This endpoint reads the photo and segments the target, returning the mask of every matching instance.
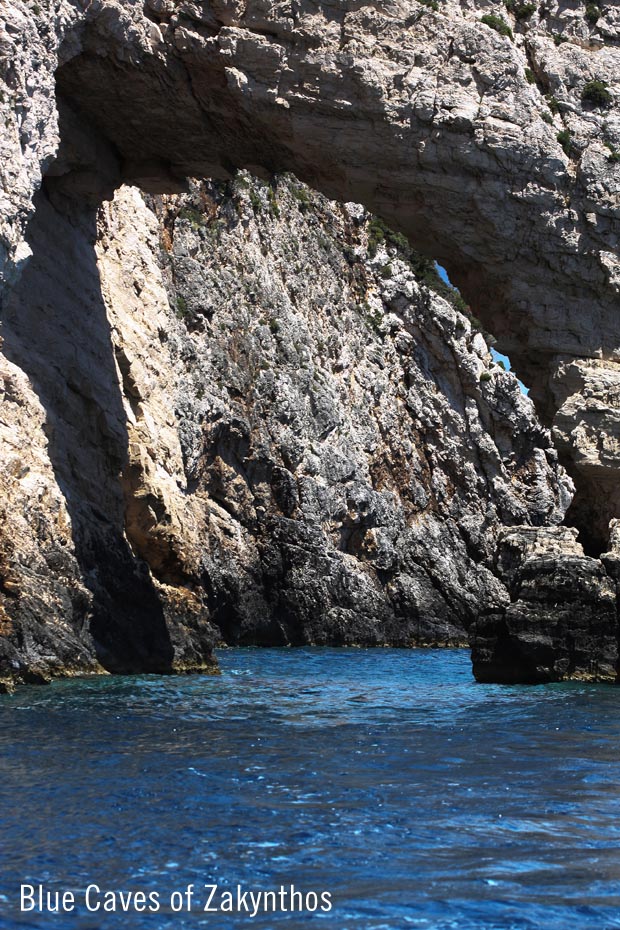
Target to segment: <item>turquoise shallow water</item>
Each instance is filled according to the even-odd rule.
[[[620,690],[575,684],[538,687],[479,686],[472,681],[467,651],[313,650],[230,649],[220,653],[222,676],[117,678],[61,682],[0,699],[1,928],[156,929],[169,928],[318,928],[346,930],[531,928],[549,930],[620,928]],[[329,913],[210,914],[170,912],[169,896],[189,883],[253,890],[287,888],[331,892],[333,907]],[[162,907],[156,914],[86,912],[81,906],[85,887],[93,881],[105,889],[158,891]],[[66,915],[19,914],[19,883],[73,890],[81,909]]]

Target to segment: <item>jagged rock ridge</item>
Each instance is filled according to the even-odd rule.
[[[52,8],[10,4],[2,38],[5,90],[2,104],[8,132],[3,146],[4,194],[0,206],[3,273],[10,281],[26,251],[22,235],[42,172],[61,190],[100,198],[123,178],[160,191],[178,189],[186,176],[223,177],[239,166],[261,173],[287,169],[332,197],[363,202],[445,264],[470,303],[514,361],[549,426],[560,406],[561,453],[579,488],[571,518],[594,553],[605,548],[609,519],[618,513],[616,433],[602,456],[592,456],[592,405],[563,402],[573,382],[569,359],[597,360],[612,381],[618,356],[620,123],[618,119],[619,21],[616,5],[602,5],[595,16],[586,2],[530,4],[445,0],[423,5],[415,0],[271,3],[218,0],[202,4],[97,0],[84,8],[65,1]],[[588,376],[586,390],[615,412],[616,394]],[[54,79],[60,93],[60,130],[54,102]],[[604,425],[615,430],[613,414]]]

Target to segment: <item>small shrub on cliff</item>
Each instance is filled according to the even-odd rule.
[[[261,198],[252,187],[249,192],[249,196],[251,205],[255,214],[259,214],[262,210],[262,206],[263,206]]]
[[[482,383],[488,382],[492,380],[492,375],[488,372],[483,372],[480,376],[479,381]]]
[[[553,37],[554,44],[558,47],[563,44],[569,41],[565,35],[561,34],[555,34]]]
[[[592,3],[587,3],[585,10],[585,17],[589,24],[593,26],[595,25],[601,16],[601,11],[600,7],[596,4]]]
[[[531,68],[527,67],[525,69],[525,76],[528,83],[532,84],[536,84],[536,78],[534,73]]]
[[[471,310],[467,307],[467,313],[468,319],[471,327],[474,331],[479,332],[486,338],[490,335],[486,332],[482,323],[477,317],[471,314]]]
[[[504,0],[504,4],[507,10],[513,14],[518,21],[528,18],[536,11],[536,4],[529,2],[519,2],[519,0]]]
[[[272,187],[269,187],[268,193],[270,214],[277,219],[280,217],[280,211],[275,191]]]
[[[292,194],[297,201],[301,212],[304,213],[310,208],[310,199],[305,188],[301,187],[292,187]]]
[[[368,312],[365,317],[367,326],[381,336],[381,328],[384,318],[382,313],[378,310],[372,311],[368,303],[364,302]]]
[[[543,111],[541,114],[541,119],[542,117],[543,121],[550,125],[554,124],[553,123],[553,118],[550,113],[546,112],[548,111]]]
[[[504,19],[494,14],[487,14],[482,16],[480,21],[501,35],[508,37],[512,40],[513,38],[513,34],[511,29]]]
[[[557,135],[557,140],[563,149],[566,155],[569,156],[571,153],[572,147],[572,143],[570,130],[566,129],[562,129]]]
[[[545,99],[548,105],[550,111],[553,115],[557,115],[560,111],[560,107],[556,97],[550,94],[546,94]]]
[[[581,98],[582,102],[591,103],[594,107],[606,108],[611,105],[613,98],[607,87],[607,82],[600,80],[591,80],[585,84],[581,94]]]
[[[181,295],[176,296],[176,316],[180,319],[185,320],[189,314],[189,311],[186,299]]]
[[[180,219],[188,221],[193,229],[196,231],[200,229],[205,223],[205,216],[198,209],[188,206],[184,206],[180,211],[178,215]]]
[[[438,0],[419,0],[420,3],[436,12],[439,10],[439,5]]]
[[[371,258],[374,258],[380,244],[384,244],[388,247],[392,247],[400,254],[406,254],[411,251],[409,244],[405,236],[392,230],[378,217],[372,217],[368,226],[368,252]]]
[[[424,285],[451,304],[454,309],[468,318],[473,329],[481,331],[489,344],[494,338],[485,331],[482,323],[473,316],[470,308],[457,289],[442,279],[434,261],[411,247],[405,236],[392,230],[378,217],[373,217],[368,223],[368,253],[370,258],[374,258],[380,244],[395,250],[399,258],[408,265],[418,282]],[[391,276],[392,270],[388,264],[380,271],[383,277]]]

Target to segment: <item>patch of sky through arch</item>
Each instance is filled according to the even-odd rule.
[[[511,363],[509,357],[496,351],[494,348],[490,348],[491,355],[494,361],[503,363],[507,371],[511,371],[512,369]],[[434,264],[439,275],[445,283],[457,290],[450,280],[446,269],[437,263]],[[517,379],[521,391],[524,395],[528,395],[529,389],[525,386],[521,380]]]

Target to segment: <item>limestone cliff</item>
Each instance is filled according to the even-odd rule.
[[[55,187],[97,199],[123,178],[157,191],[178,190],[186,176],[223,177],[239,166],[264,174],[287,169],[332,197],[363,202],[445,265],[471,305],[514,360],[548,426],[553,424],[559,399],[571,389],[570,358],[607,365],[618,361],[620,123],[618,119],[619,16],[616,4],[495,2],[484,0],[389,0],[340,0],[279,2],[216,0],[206,3],[122,0],[62,1],[52,7],[6,2],[2,36],[3,186],[0,266],[11,280],[26,252],[22,237],[41,175],[53,176]],[[562,455],[579,488],[571,518],[595,553],[606,547],[608,521],[618,513],[617,454],[592,457],[592,411],[584,404],[565,406],[558,422]],[[613,393],[604,392],[600,403],[617,409]],[[58,94],[60,122],[54,100],[54,82]]]
[[[444,285],[447,301],[422,282],[442,288],[432,266],[359,206],[330,203],[287,175],[269,186],[242,174],[231,184],[193,184],[190,194],[145,198],[125,187],[100,211],[95,230],[72,212],[70,221],[43,193],[29,237],[33,254],[3,312],[4,349],[25,400],[14,409],[8,394],[5,441],[20,450],[9,461],[4,501],[12,521],[3,527],[4,677],[30,680],[78,670],[190,669],[208,665],[213,641],[268,643],[392,643],[401,645],[463,642],[482,604],[499,609],[509,596],[492,571],[495,540],[504,525],[559,523],[572,494],[547,434],[513,376],[492,362],[482,334],[454,304],[465,305]],[[35,483],[46,496],[37,509],[26,503]]]
[[[4,610],[16,604],[13,565],[60,566],[41,586],[59,605],[72,585],[71,609],[57,608],[60,627],[80,631],[75,643],[94,661],[114,669],[198,667],[209,661],[214,616],[233,638],[250,629],[249,589],[272,618],[271,582],[287,585],[276,560],[265,574],[264,548],[279,553],[268,503],[254,504],[260,531],[227,507],[242,482],[254,492],[260,483],[254,474],[233,477],[241,449],[254,455],[257,432],[269,431],[267,463],[293,471],[285,459],[287,423],[255,425],[266,405],[261,379],[241,373],[256,337],[232,340],[240,398],[212,395],[250,429],[199,439],[194,402],[183,412],[144,361],[145,385],[134,371],[133,341],[149,340],[150,324],[121,339],[112,314],[134,295],[154,298],[164,319],[169,296],[190,335],[171,332],[166,350],[192,353],[198,369],[214,363],[195,347],[198,310],[196,264],[210,273],[202,247],[187,242],[188,255],[175,256],[186,234],[175,201],[152,202],[149,208],[163,230],[163,245],[132,243],[142,280],[130,281],[114,228],[129,249],[121,204],[96,213],[123,180],[164,198],[182,191],[191,175],[231,181],[240,166],[266,178],[288,170],[340,202],[360,201],[447,268],[476,314],[510,354],[578,487],[566,520],[578,526],[589,557],[607,548],[608,521],[618,514],[619,210],[620,205],[619,18],[616,4],[488,2],[484,0],[335,0],[294,2],[67,0],[31,5],[5,1],[0,8],[0,295],[7,367],[20,382],[22,419],[45,422],[45,441],[39,436],[37,473],[59,509],[41,513],[50,548],[37,547],[38,528],[20,558],[6,529]],[[445,355],[441,375],[429,370],[450,410],[435,401],[444,434],[453,408],[460,415],[458,447],[471,440],[492,518],[480,503],[457,504],[449,551],[482,566],[479,580],[445,577],[436,620],[453,637],[452,616],[469,619],[478,594],[489,595],[489,616],[504,617],[493,605],[517,596],[489,552],[500,522],[557,522],[566,503],[549,444],[527,408],[533,432],[522,450],[516,434],[515,462],[536,458],[533,483],[555,481],[541,494],[515,490],[516,511],[501,488],[514,482],[505,460],[497,489],[469,419],[472,398],[500,461],[509,454],[493,432],[501,417],[486,413],[497,378],[478,382],[481,401],[465,379],[454,395]],[[325,605],[334,597],[333,561],[366,584],[375,569],[363,550],[367,521],[337,537],[340,488],[313,503],[293,497],[278,516],[314,528],[299,550],[335,554],[326,571]],[[431,502],[438,498],[432,478],[483,491],[448,450],[422,403],[406,437],[414,464],[428,444],[438,449],[425,477],[413,472]],[[376,578],[380,624],[401,623],[389,585],[412,574],[400,559],[421,497],[410,503],[403,473],[390,479],[400,496],[390,514],[393,577]],[[7,674],[45,674],[63,663],[46,631],[30,639],[21,601],[7,645]],[[386,317],[401,314],[399,258],[391,256],[392,278],[383,278],[369,254],[362,262]],[[204,545],[199,498],[207,494],[236,524],[234,543]],[[322,359],[315,322],[305,323],[326,394],[344,406],[360,399]],[[290,324],[260,364],[295,367],[297,391],[311,398],[300,359],[291,348]],[[369,471],[372,454],[358,437],[352,447],[353,478],[380,496],[390,484]],[[170,401],[162,448],[149,437],[159,421],[145,412],[151,389]],[[395,334],[383,333],[377,368],[407,374]],[[376,436],[407,402],[393,385],[386,422],[373,415],[352,424]],[[432,551],[416,565],[415,598],[437,569]],[[26,511],[28,493],[9,471],[11,512]],[[276,635],[293,638],[308,621],[296,606]],[[322,416],[312,410],[301,431],[301,444],[316,442]],[[320,456],[312,483],[320,488],[334,470]],[[334,631],[355,607],[345,591]],[[274,278],[279,308],[295,297]],[[336,526],[313,519],[333,502]],[[471,372],[470,356],[450,347],[449,356]],[[467,525],[484,511],[487,531],[477,535]],[[186,210],[212,209],[193,192]],[[449,515],[438,505],[434,519],[448,533]],[[233,593],[227,571],[236,564],[240,588]],[[389,468],[398,470],[398,450],[389,448]],[[229,211],[209,190],[218,216]],[[387,511],[369,517],[381,529]],[[383,358],[392,339],[398,357]],[[10,434],[20,435],[11,407]],[[232,595],[243,606],[227,614]],[[32,616],[41,615],[31,588]],[[171,506],[182,491],[187,507]],[[417,296],[404,292],[419,313]],[[441,534],[435,552],[446,552]]]
[[[109,321],[94,250],[97,231],[91,211],[71,212],[71,220],[56,209],[42,191],[35,221],[29,228],[29,244],[34,254],[2,307],[2,351],[5,364],[1,414],[2,438],[1,462],[3,523],[0,529],[0,600],[4,632],[0,642],[0,678],[6,680],[44,680],[52,675],[105,669],[120,672],[198,669],[212,666],[211,648],[215,637],[201,598],[185,588],[156,579],[145,563],[136,558],[124,531],[125,505],[121,476],[128,458],[128,428]]]
[[[198,185],[189,196],[153,202],[163,233],[162,277],[178,320],[170,319],[149,348],[151,364],[170,398],[176,413],[187,486],[164,509],[155,529],[173,527],[166,556],[198,584],[206,584],[212,616],[228,641],[382,643],[460,642],[480,603],[500,603],[505,594],[489,571],[498,525],[559,522],[571,495],[547,433],[536,424],[531,402],[520,394],[515,378],[492,364],[482,337],[463,315],[415,280],[416,260],[404,242],[354,206],[338,207],[288,177],[264,186],[244,175],[228,186]],[[104,286],[127,270],[122,245],[136,223],[128,207],[140,198],[118,197],[109,215],[121,207],[126,226],[113,228],[112,257],[103,239],[100,264]],[[152,516],[136,507],[127,530],[148,559],[153,550]],[[136,371],[130,356],[125,373],[135,397],[144,398],[160,436],[162,429],[147,399],[154,389],[139,361]],[[143,481],[158,493],[153,463],[135,463],[135,493],[143,494]],[[187,546],[191,537],[198,560],[183,568],[175,553]],[[192,506],[191,533],[183,513]]]

